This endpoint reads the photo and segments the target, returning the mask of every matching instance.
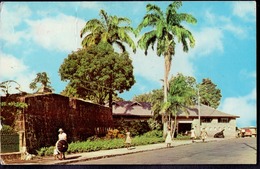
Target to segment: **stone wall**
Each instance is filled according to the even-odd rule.
[[[38,94],[36,95],[29,95],[20,97],[20,101],[24,102],[28,104],[28,108],[24,109],[23,112],[19,118],[20,119],[17,123],[20,133],[20,146],[26,148],[29,153],[33,153],[41,147],[54,146],[58,138],[58,129],[62,127],[67,135],[68,142],[77,141],[81,141],[86,140],[87,137],[95,135],[105,135],[107,130],[108,129],[113,127],[113,123],[112,112],[111,108],[106,107],[96,104],[91,103],[76,99],[71,98],[56,94]]]

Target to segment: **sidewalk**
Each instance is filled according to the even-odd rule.
[[[92,152],[79,153],[75,154],[70,154],[66,155],[66,159],[64,160],[54,160],[54,157],[45,157],[39,158],[41,157],[36,157],[35,159],[26,161],[24,160],[5,162],[4,166],[5,165],[64,165],[69,164],[75,162],[91,160],[95,159],[99,159],[109,157],[118,156],[122,155],[135,153],[140,152],[149,151],[157,149],[165,149],[167,148],[165,143],[161,143],[157,144],[154,144],[138,146],[134,147],[131,149],[122,148],[116,149],[107,150],[103,150]],[[196,143],[203,142],[200,140],[195,140],[195,143],[194,143],[190,140],[174,140],[172,144],[172,148],[173,147],[190,144],[196,144]],[[219,141],[225,140],[231,138],[209,138],[204,142]]]

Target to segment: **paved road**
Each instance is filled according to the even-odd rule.
[[[75,162],[71,164],[134,164],[182,164],[256,164],[256,158],[257,154],[256,145],[256,138],[240,138],[238,139],[231,139],[222,141],[218,141],[205,143],[195,143],[171,148],[138,153],[107,158],[95,160]]]

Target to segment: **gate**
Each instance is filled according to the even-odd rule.
[[[19,134],[0,134],[1,146],[0,152],[3,153],[15,152],[19,152]]]

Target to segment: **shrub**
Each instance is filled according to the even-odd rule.
[[[147,137],[146,133],[145,135],[141,136],[134,137],[132,141],[132,145],[136,146],[140,145],[144,145],[157,143],[164,142],[164,138],[162,137],[155,137],[151,136]]]
[[[88,139],[87,141],[81,142],[73,142],[69,144],[67,152],[68,154],[75,153],[84,152],[88,152],[102,150],[121,148],[125,147],[124,143],[124,139],[120,138],[106,139],[102,139],[100,138],[96,139],[92,140]],[[160,131],[154,130],[156,131],[151,131],[140,136],[133,137],[132,140],[132,145],[134,146],[150,144],[164,142],[164,138],[162,136],[162,131]],[[53,154],[54,146],[50,147],[44,147],[37,151],[38,155],[43,156],[48,156]],[[114,130],[116,131],[109,131],[112,133],[117,133],[117,137],[122,137],[125,135],[120,134],[118,129],[118,131]]]
[[[119,130],[117,129],[112,129],[108,130],[108,132],[105,137],[106,138],[111,139],[123,137],[121,136],[124,134],[120,134]]]
[[[151,130],[158,130],[162,129],[162,124],[160,123],[156,120],[152,118],[150,118],[147,122]]]
[[[39,150],[36,150],[36,151],[39,156],[42,156],[47,155],[45,153],[48,148],[49,147],[44,147]]]
[[[151,130],[150,129],[150,128],[147,122],[148,121],[133,120],[135,121],[126,121],[123,119],[119,119],[121,120],[116,120],[115,123],[115,127],[119,130],[121,134],[125,134],[126,127],[127,129],[128,127],[130,134],[131,132],[131,136],[134,136],[141,135]]]
[[[178,134],[176,138],[174,139],[179,140],[189,140],[190,138],[190,136],[188,135]],[[195,138],[198,139],[199,139],[199,137]]]
[[[100,138],[96,135],[93,136],[89,137],[88,136],[88,140],[92,141],[97,140]]]
[[[163,137],[163,131],[161,130],[152,130],[154,131],[150,131],[144,134],[145,137],[154,137],[159,138]]]

